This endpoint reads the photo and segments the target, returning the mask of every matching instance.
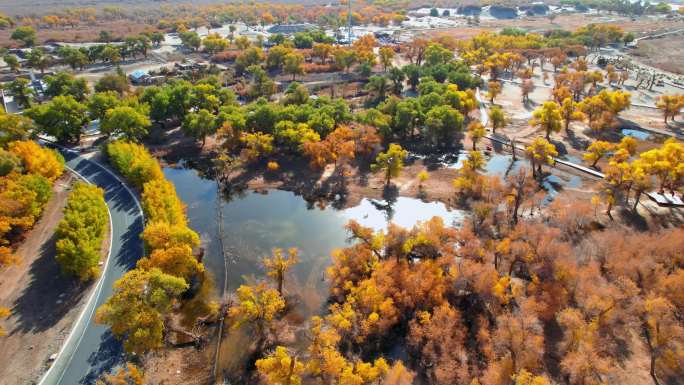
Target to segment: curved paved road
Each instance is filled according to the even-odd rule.
[[[89,385],[94,383],[101,373],[109,370],[121,362],[123,358],[123,349],[121,343],[115,339],[107,327],[95,324],[94,319],[95,310],[111,295],[114,282],[134,266],[139,257],[143,255],[143,244],[140,237],[144,224],[142,211],[135,195],[110,171],[97,163],[87,160],[71,150],[59,149],[66,161],[67,166],[88,181],[104,189],[106,202],[110,211],[111,225],[111,250],[107,262],[103,267],[102,276],[60,351],[56,360],[40,381],[40,385]]]

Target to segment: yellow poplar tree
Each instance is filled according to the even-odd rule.
[[[540,177],[542,176],[542,167],[544,164],[551,165],[554,163],[554,157],[558,156],[558,153],[554,145],[543,138],[539,137],[532,142],[525,150],[527,156],[531,163],[532,170],[534,175]]]
[[[281,346],[277,346],[275,350],[262,359],[256,360],[256,367],[259,373],[266,378],[268,385],[300,385],[302,381],[301,375],[304,373],[304,364],[297,360],[297,356],[291,356],[285,347]]]
[[[263,263],[267,270],[267,276],[274,278],[277,284],[278,292],[281,296],[283,293],[283,284],[286,272],[295,264],[299,261],[297,255],[299,251],[295,248],[289,248],[286,255],[284,255],[283,250],[279,248],[274,248],[272,257],[264,259]]]

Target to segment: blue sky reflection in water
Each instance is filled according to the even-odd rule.
[[[273,190],[265,194],[255,193],[250,191],[224,202],[223,210],[226,246],[231,255],[228,278],[231,291],[246,281],[265,277],[260,258],[270,254],[274,247],[288,248],[297,247],[300,251],[300,262],[293,270],[292,278],[285,283],[287,292],[298,294],[302,300],[301,314],[306,316],[319,312],[328,294],[327,284],[324,280],[325,270],[330,263],[330,251],[346,245],[347,234],[343,227],[349,220],[355,219],[363,225],[379,230],[385,228],[390,217],[394,223],[409,228],[419,221],[424,221],[439,215],[449,224],[462,222],[464,213],[457,210],[447,210],[444,204],[437,202],[426,203],[416,199],[400,197],[389,207],[384,201],[365,199],[357,206],[339,211],[331,207],[323,209],[310,205],[301,197],[287,191]],[[205,252],[205,265],[220,286],[223,278],[224,265],[220,255],[217,239],[216,186],[214,181],[201,178],[194,169],[164,168],[165,176],[175,184],[179,196],[187,204],[187,213],[191,227],[200,234]]]

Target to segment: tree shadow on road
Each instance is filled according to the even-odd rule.
[[[124,363],[124,352],[122,343],[108,330],[102,335],[98,350],[92,354],[88,359],[88,363],[90,367],[89,373],[80,380],[80,384],[89,385],[93,384],[105,373],[111,372],[114,368]]]
[[[56,247],[56,235],[54,234],[42,244],[39,251],[40,255],[31,265],[28,273],[30,277],[30,283],[17,299],[12,307],[12,313],[16,320],[17,327],[9,333],[36,333],[44,331],[52,327],[57,323],[71,310],[78,304],[86,290],[76,279],[63,275],[60,270],[60,266],[55,259]]]

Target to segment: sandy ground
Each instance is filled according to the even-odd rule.
[[[61,276],[59,266],[54,259],[55,247],[54,230],[63,215],[62,210],[65,205],[69,189],[75,178],[68,174],[58,180],[53,187],[54,193],[43,213],[41,218],[29,232],[17,251],[21,261],[19,265],[10,267],[0,274],[0,305],[10,308],[12,315],[6,320],[2,321],[7,331],[7,336],[2,338],[0,353],[0,384],[5,385],[36,384],[43,372],[47,369],[49,357],[58,351],[71,329],[72,324],[78,316],[92,285],[84,286],[74,279]],[[105,256],[109,241],[107,238],[103,245],[103,256]]]
[[[49,29],[38,29],[36,36],[38,44],[44,44],[52,41],[65,42],[91,42],[96,41],[99,36],[100,31],[109,31],[114,38],[119,38],[138,34],[157,29],[149,24],[126,20],[116,20],[118,21],[100,22],[94,25],[80,25],[74,28],[69,27]],[[0,46],[18,46],[19,44],[15,41],[10,39],[13,29],[0,30]]]
[[[641,62],[654,67],[678,74],[684,74],[684,33],[674,34],[655,39],[643,40],[639,41],[638,48],[630,53],[635,57]]]
[[[193,347],[171,348],[162,349],[156,352],[147,355],[144,361],[143,366],[145,374],[145,384],[150,385],[174,385],[178,384],[191,385],[202,385],[211,383],[211,373],[213,366],[213,356],[215,347],[214,343],[208,345],[202,350],[199,351]]]

